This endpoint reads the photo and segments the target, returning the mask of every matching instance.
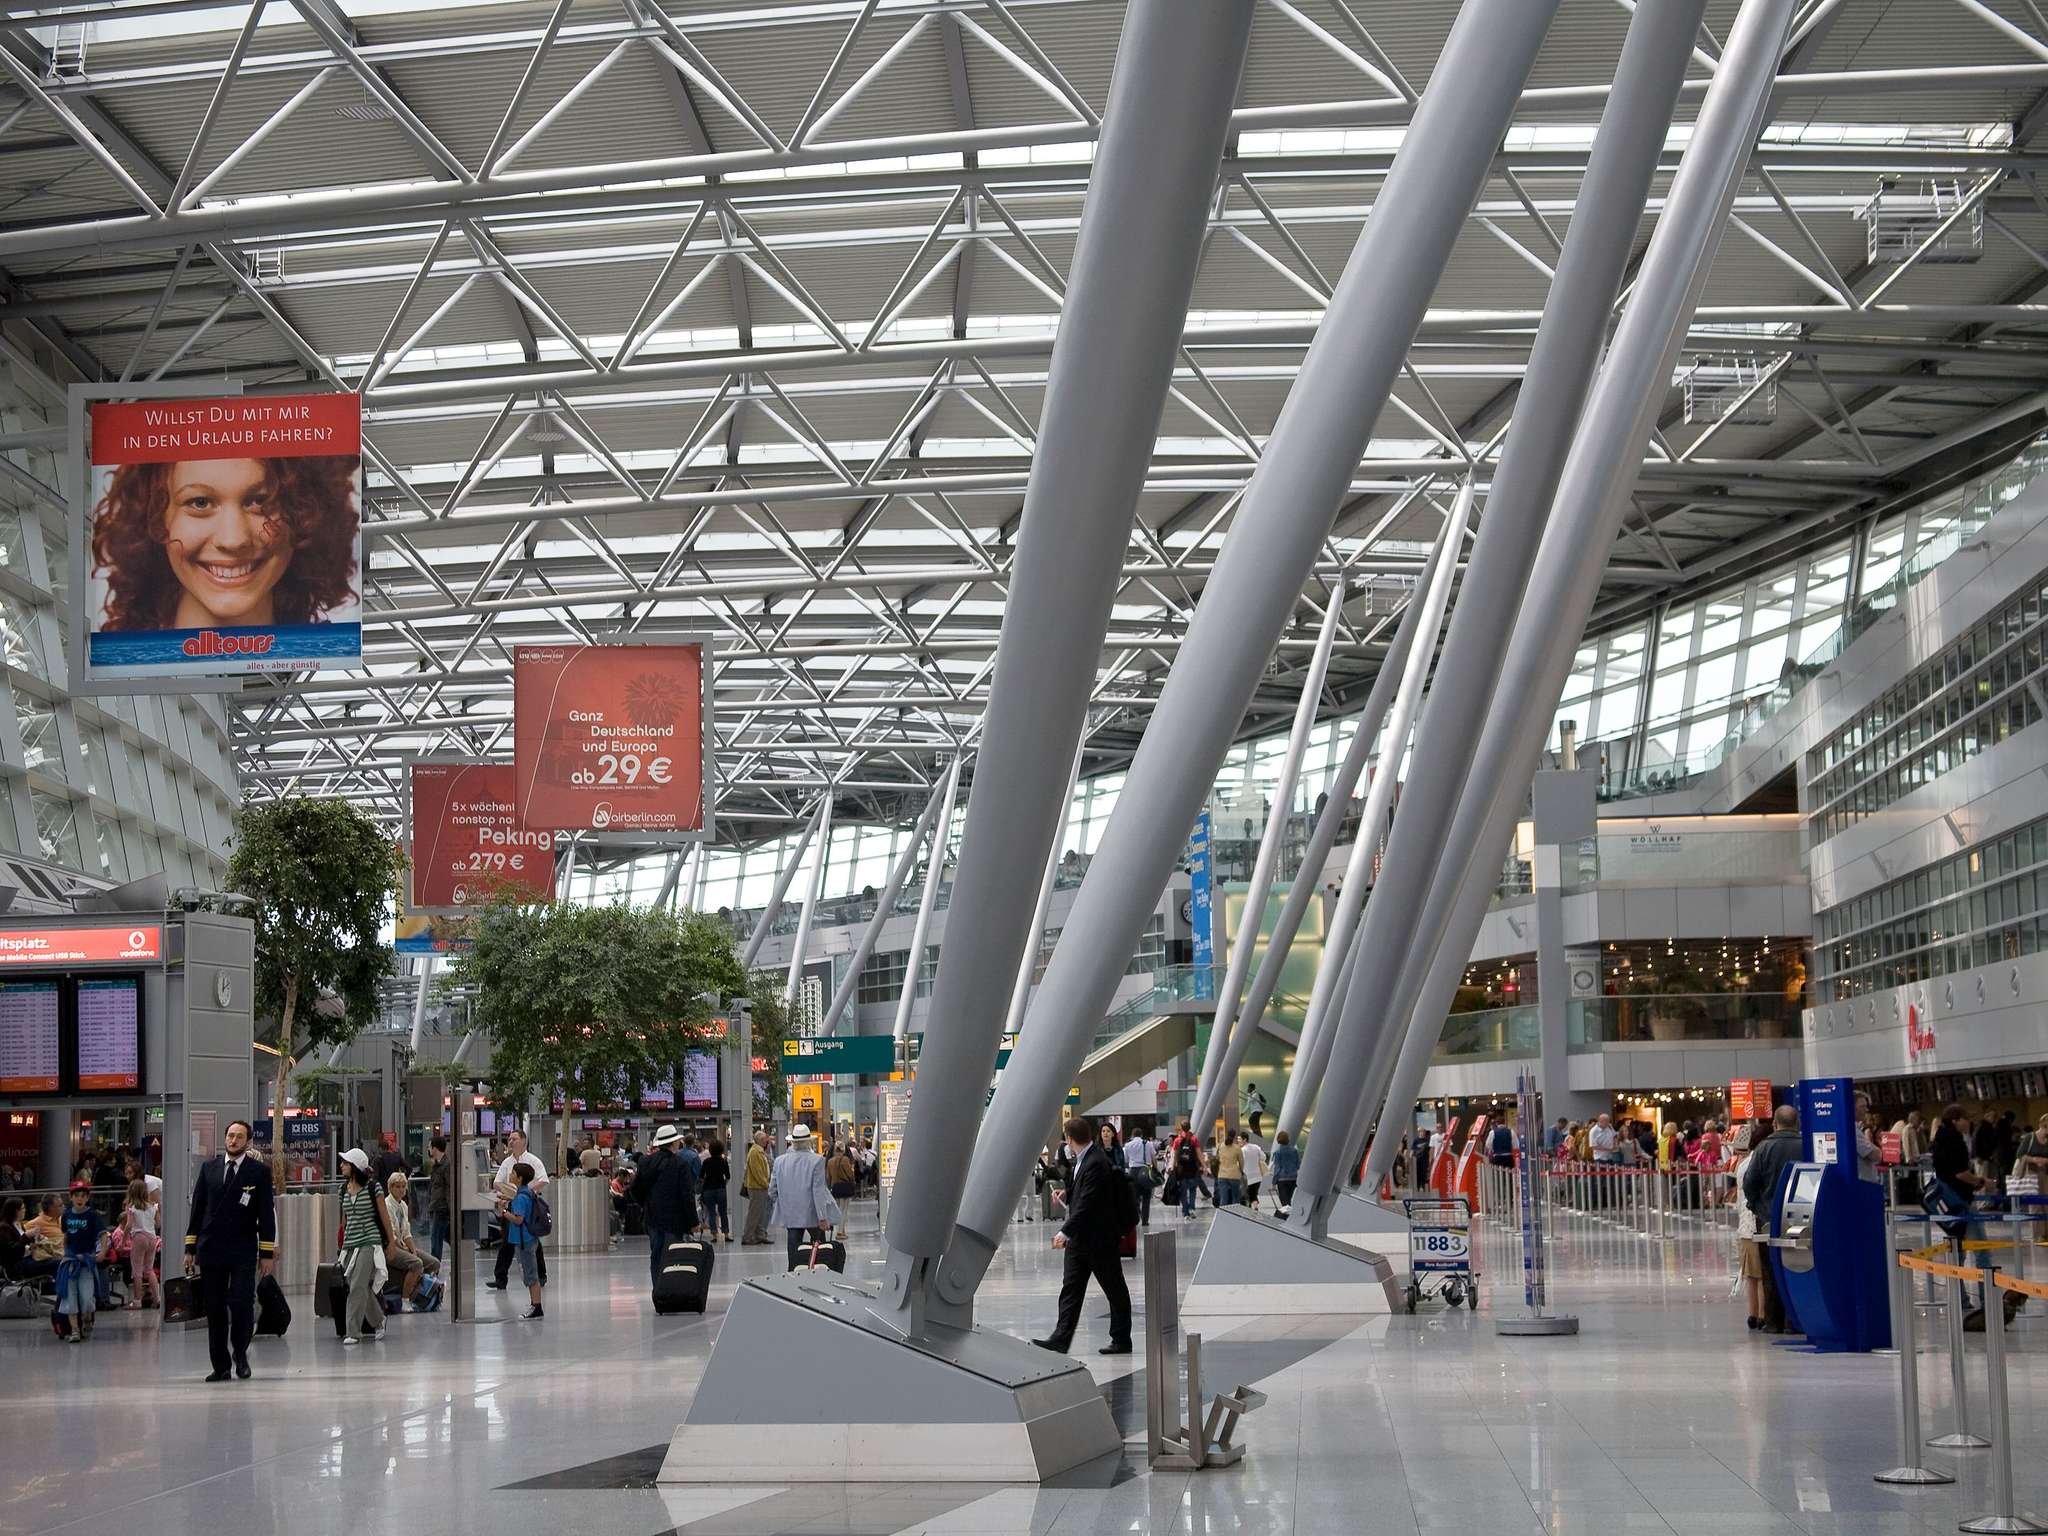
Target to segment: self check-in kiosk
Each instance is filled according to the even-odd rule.
[[[1803,1080],[1797,1085],[1804,1158],[1786,1167],[1772,1207],[1771,1264],[1785,1309],[1812,1346],[1824,1352],[1869,1350],[1889,1346],[1883,1188],[1858,1178],[1853,1082],[1846,1078]]]

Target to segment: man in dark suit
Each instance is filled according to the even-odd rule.
[[[1051,1243],[1066,1254],[1056,1325],[1052,1335],[1032,1342],[1055,1353],[1066,1353],[1077,1327],[1090,1276],[1097,1281],[1111,1305],[1110,1344],[1099,1352],[1106,1355],[1131,1353],[1132,1313],[1129,1292],[1121,1270],[1119,1247],[1122,1234],[1134,1224],[1135,1197],[1124,1171],[1115,1167],[1099,1142],[1095,1123],[1083,1116],[1067,1120],[1063,1131],[1074,1161],[1070,1186],[1063,1198],[1067,1218]]]
[[[208,1324],[212,1370],[207,1382],[250,1377],[247,1349],[254,1330],[255,1292],[258,1272],[268,1277],[273,1267],[276,1235],[271,1168],[249,1151],[250,1126],[238,1119],[227,1126],[223,1154],[204,1163],[194,1183],[185,1246],[185,1269],[188,1276],[197,1268]]]

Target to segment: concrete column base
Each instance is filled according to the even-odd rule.
[[[1319,1242],[1273,1218],[1228,1207],[1216,1214],[1182,1305],[1183,1318],[1198,1315],[1253,1315],[1388,1314],[1402,1309],[1401,1289],[1385,1256],[1336,1239]]]
[[[746,1282],[734,1296],[684,1424],[677,1428],[658,1483],[929,1482],[1041,1482],[1094,1460],[1123,1454],[1123,1441],[1099,1387],[1080,1363],[1000,1333],[933,1326],[927,1339],[906,1339],[884,1317],[877,1287],[794,1274]],[[846,1390],[821,1392],[802,1386],[821,1363]]]

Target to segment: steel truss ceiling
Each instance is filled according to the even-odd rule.
[[[238,697],[240,769],[255,794],[346,794],[395,816],[401,763],[418,752],[507,750],[512,643],[698,628],[718,633],[722,816],[737,837],[776,834],[828,783],[859,813],[893,814],[976,740],[1054,329],[1123,13],[1117,0],[832,0],[800,5],[598,0],[401,7],[320,0],[17,4],[0,22],[0,323],[67,377],[241,379],[249,389],[359,388],[366,398],[368,670],[267,680]],[[1689,423],[1677,380],[1597,617],[1618,619],[1790,557],[2009,452],[2048,408],[2048,161],[2033,147],[2048,98],[2048,16],[2036,0],[1809,0],[1689,348],[1689,360],[1743,359],[1737,411]],[[1094,696],[1088,772],[1131,752],[1249,475],[1456,10],[1450,0],[1263,0],[1201,272]],[[1569,0],[1245,729],[1280,724],[1337,581],[1347,593],[1330,706],[1357,695],[1463,476],[1486,493],[1632,1]],[[1872,264],[1859,212],[1881,185],[1940,206],[1895,260]],[[1690,120],[1737,5],[1714,0],[1680,116]]]

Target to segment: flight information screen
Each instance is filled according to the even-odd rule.
[[[78,1088],[81,1093],[140,1090],[142,1084],[140,986],[135,977],[102,979],[82,978],[77,983],[78,1052]]]
[[[59,981],[0,981],[0,1093],[14,1094],[57,1093],[62,1089],[61,988]]]
[[[714,1053],[691,1050],[686,1054],[683,1083],[683,1107],[687,1110],[716,1110],[719,1106],[718,1059]]]

